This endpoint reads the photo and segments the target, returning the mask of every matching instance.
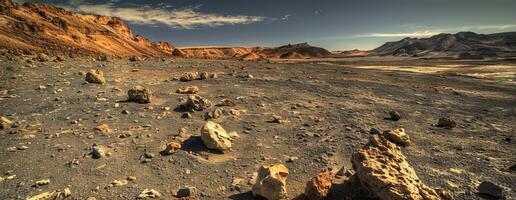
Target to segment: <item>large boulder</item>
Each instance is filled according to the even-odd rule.
[[[135,86],[128,90],[128,101],[130,101],[142,104],[149,103],[150,103],[151,99],[151,92],[147,89],[142,86]]]
[[[230,149],[232,145],[231,138],[223,128],[221,125],[214,122],[208,121],[201,129],[201,139],[207,148],[216,150],[223,151]]]
[[[259,196],[269,200],[274,200],[287,199],[287,194],[286,183],[287,177],[289,173],[288,168],[281,164],[272,164],[270,165],[265,165],[260,167],[258,171],[258,176],[255,183],[252,188],[252,192],[254,196]]]
[[[326,197],[328,194],[332,185],[332,181],[333,179],[331,171],[323,171],[316,176],[312,178],[307,182],[304,194],[309,200],[320,200]]]
[[[85,79],[88,83],[103,84],[106,82],[106,81],[104,77],[104,73],[101,71],[97,69],[98,70],[91,70],[86,74]]]
[[[189,95],[185,105],[186,109],[194,111],[201,111],[206,109],[212,106],[212,104],[209,100],[202,97],[198,95]]]
[[[366,193],[362,195],[373,199],[388,200],[412,199],[417,200],[437,200],[441,199],[434,189],[429,188],[419,179],[414,170],[395,143],[392,142],[380,135],[372,135],[368,144],[357,152],[353,154],[351,161],[356,172],[354,176]]]

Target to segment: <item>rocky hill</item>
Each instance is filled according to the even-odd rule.
[[[121,19],[116,17],[102,16],[90,14],[82,14],[68,11],[62,8],[43,4],[31,3],[25,3],[21,5],[14,3],[10,0],[0,0],[0,48],[14,50],[29,52],[43,52],[53,54],[71,53],[72,54],[102,54],[116,56],[128,56],[133,55],[144,56],[162,56],[171,54],[174,49],[174,47],[166,42],[153,42],[139,35],[133,36],[130,28]]]
[[[452,56],[464,58],[473,57],[498,56],[507,56],[516,54],[516,32],[512,32],[491,34],[479,34],[471,32],[461,32],[454,34],[441,34],[426,38],[410,38],[408,37],[396,42],[389,42],[369,52],[372,55],[385,56],[389,55],[398,56],[411,56],[415,57],[422,56]]]
[[[314,58],[318,58],[325,57],[331,55],[331,52],[323,48],[317,47],[312,46],[307,43],[302,43],[298,44],[290,44],[274,48],[268,48],[261,51],[261,53],[267,55],[267,57],[272,58],[278,58],[293,57],[291,56],[297,57]]]

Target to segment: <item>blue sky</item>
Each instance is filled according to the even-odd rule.
[[[291,43],[305,42],[332,50],[365,49],[372,49],[388,41],[398,40],[405,37],[426,37],[443,32],[452,33],[463,31],[470,31],[485,33],[516,31],[516,0],[510,0],[344,0],[171,0],[167,1],[147,0],[37,0],[32,2],[50,3],[78,11],[106,15],[112,15],[120,17],[130,25],[134,33],[143,35],[153,40],[167,41],[177,46],[276,46]]]

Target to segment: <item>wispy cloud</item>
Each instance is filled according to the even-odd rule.
[[[442,33],[453,33],[463,31],[477,31],[481,32],[494,31],[500,31],[516,29],[516,24],[501,24],[497,25],[488,25],[468,26],[449,28],[436,28],[418,31],[397,32],[395,33],[384,33],[380,32],[374,33],[368,33],[364,34],[356,35],[352,38],[376,37],[428,37]],[[402,25],[402,27],[412,28],[416,27],[413,25]],[[418,26],[423,27],[429,28],[426,26]]]
[[[116,6],[112,3],[105,4],[85,4],[75,5],[72,7],[68,5],[60,6],[82,12],[110,16],[116,16],[126,21],[137,24],[148,25],[156,25],[163,24],[175,28],[191,29],[198,27],[207,26],[212,27],[216,26],[242,24],[247,24],[259,22],[264,20],[267,18],[260,16],[234,15],[225,15],[210,13],[203,13],[198,11],[198,7],[178,9],[166,8],[167,7],[154,8],[150,6],[132,7],[122,7]]]
[[[356,36],[359,37],[426,37],[436,35],[441,33],[443,32],[435,31],[414,31],[416,32],[412,32],[394,33],[372,33]]]

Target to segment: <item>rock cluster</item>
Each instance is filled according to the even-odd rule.
[[[105,78],[104,77],[104,73],[101,71],[97,69],[98,70],[92,70],[87,73],[86,74],[85,79],[88,83],[101,84],[105,84],[106,82]]]
[[[254,196],[259,196],[269,200],[278,200],[287,198],[287,193],[286,182],[289,172],[288,168],[281,164],[273,164],[269,165],[265,165],[260,167],[258,171],[258,175],[255,183],[252,188],[252,192]]]
[[[216,150],[223,151],[230,149],[232,145],[232,139],[222,127],[221,125],[214,122],[208,121],[201,129],[201,139],[207,148],[210,149]]]
[[[151,102],[151,92],[147,89],[142,86],[135,86],[128,90],[128,101],[134,102],[142,104],[149,103]]]

